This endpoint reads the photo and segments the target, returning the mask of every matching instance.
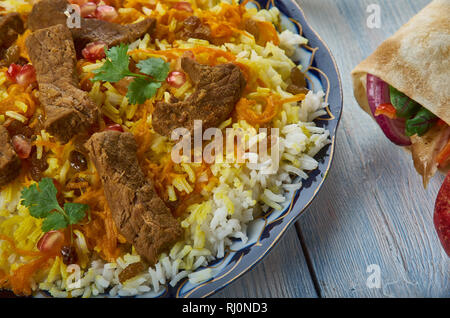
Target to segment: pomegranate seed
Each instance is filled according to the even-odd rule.
[[[86,59],[90,61],[94,62],[103,58],[106,56],[105,51],[106,43],[101,41],[97,41],[97,42],[90,43],[86,45],[86,46],[82,51],[82,56]]]
[[[88,169],[88,163],[85,156],[82,153],[75,150],[74,150],[70,152],[69,158],[70,164],[73,169],[78,172],[80,171],[84,171]]]
[[[28,158],[30,155],[32,147],[31,143],[25,136],[21,135],[16,135],[12,137],[11,141],[15,151],[19,157],[19,158],[24,159]]]
[[[46,233],[45,233],[38,242],[37,244],[37,248],[42,252],[55,252],[60,249],[64,242],[64,235],[62,232],[58,231],[50,231]]]
[[[114,125],[110,125],[105,128],[105,130],[109,130],[114,131],[124,132],[124,131],[121,125],[119,124],[112,124]]]
[[[118,15],[118,14],[115,8],[111,6],[107,5],[101,5],[97,7],[96,12],[95,14],[97,19],[103,20],[105,21],[112,22],[117,19]]]
[[[174,9],[182,11],[193,12],[193,10],[190,3],[188,2],[177,2],[173,7]]]
[[[97,6],[98,5],[93,2],[89,2],[82,4],[80,7],[80,13],[81,17],[86,18],[94,18],[96,17],[95,13],[96,13]]]
[[[186,77],[185,73],[178,71],[174,71],[170,72],[166,80],[168,84],[172,86],[173,87],[178,88],[182,86],[186,81]]]
[[[14,63],[11,63],[6,73],[7,78],[11,81],[14,82],[16,82],[16,77],[19,72],[22,68],[22,66]]]
[[[23,66],[22,66],[20,71],[17,74],[15,78],[18,84],[23,86],[27,86],[31,84],[36,81],[36,74],[35,69],[32,65],[28,64]]]

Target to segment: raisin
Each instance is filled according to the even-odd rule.
[[[298,87],[303,88],[301,87],[306,87],[307,85],[304,73],[297,67],[295,67],[291,69],[290,77],[293,84]]]
[[[48,169],[48,164],[46,160],[46,156],[44,152],[40,160],[39,158],[38,160],[36,151],[33,151],[31,157],[31,162],[30,173],[33,180],[38,182],[41,180],[43,172]]]
[[[70,164],[73,169],[77,171],[83,171],[87,170],[88,166],[86,158],[83,154],[75,150],[71,152],[69,158]]]
[[[76,251],[74,247],[72,246],[63,246],[61,249],[61,253],[64,264],[68,265],[73,264],[75,264],[78,260],[78,256]]]
[[[34,133],[33,129],[28,126],[17,120],[13,120],[7,127],[8,133],[9,131],[10,136],[21,135],[31,139]]]

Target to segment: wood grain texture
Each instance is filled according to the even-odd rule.
[[[317,0],[298,0],[306,15],[308,20],[329,46],[335,57],[341,73],[344,93],[344,112],[337,138],[336,156],[329,178],[316,200],[296,225],[302,236],[318,280],[321,297],[450,297],[450,263],[439,243],[432,221],[434,201],[444,177],[440,174],[432,180],[427,189],[423,189],[421,179],[414,170],[410,155],[389,142],[375,123],[359,108],[353,96],[350,73],[354,66],[367,56],[386,38],[391,35],[412,16],[429,2],[424,0],[398,0],[394,1],[380,0],[343,0],[339,1]],[[369,4],[379,4],[381,11],[381,29],[369,29],[366,25],[367,16],[366,9]],[[366,270],[369,264],[378,264],[381,269],[382,287],[371,289],[365,285],[369,274]]]
[[[262,262],[258,263],[255,268],[212,297],[236,298],[237,297],[243,298],[280,297],[304,297],[315,298],[317,296],[302,250],[295,228],[291,226],[278,243]]]
[[[343,83],[344,97],[344,110],[340,128],[338,132],[335,161],[325,185],[312,205],[296,224],[299,238],[291,228],[269,255],[251,271],[216,295],[220,297],[316,297],[310,275],[317,281],[319,297],[450,297],[450,262],[441,247],[434,229],[432,220],[434,201],[444,177],[439,175],[432,179],[427,189],[423,189],[421,179],[414,170],[410,155],[387,140],[378,127],[358,106],[353,96],[350,71],[381,43],[430,1],[422,0],[297,0],[305,13],[307,20],[329,46],[337,62]],[[369,4],[379,5],[381,12],[381,29],[369,29],[366,25],[368,15],[366,11]],[[381,289],[369,288],[365,284],[370,274],[365,271],[370,264],[379,264],[381,271]],[[305,261],[305,255],[311,265],[311,275]]]

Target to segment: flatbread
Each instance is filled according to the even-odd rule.
[[[366,75],[369,73],[378,77],[423,106],[450,125],[450,0],[434,0],[403,26],[391,37],[385,41],[365,60],[358,65],[352,72],[353,85],[355,97],[362,108],[372,116],[366,94]]]

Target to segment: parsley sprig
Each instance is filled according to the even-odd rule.
[[[143,74],[131,72],[129,69],[128,45],[122,44],[112,47],[105,52],[106,56],[106,61],[101,67],[93,71],[95,75],[91,81],[96,81],[117,82],[126,77],[132,77],[135,79],[129,84],[127,95],[128,101],[132,104],[141,104],[155,95],[162,83],[168,76],[170,65],[161,58],[151,58],[137,62],[137,67]]]
[[[21,204],[28,208],[31,216],[37,218],[44,219],[42,226],[42,232],[48,232],[52,230],[59,230],[78,223],[84,218],[89,207],[88,205],[77,203],[65,203],[63,207],[60,206],[57,199],[57,190],[51,178],[43,178],[37,185],[33,184],[27,188],[24,188],[21,193]]]

